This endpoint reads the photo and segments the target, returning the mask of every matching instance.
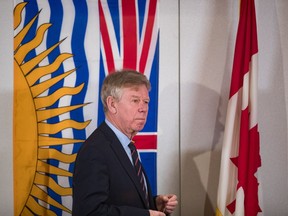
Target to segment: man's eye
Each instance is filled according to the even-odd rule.
[[[139,103],[140,100],[138,99],[133,99],[132,102],[135,103]]]

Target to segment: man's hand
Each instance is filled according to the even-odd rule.
[[[177,197],[177,196],[173,194],[170,194],[166,195],[158,195],[156,198],[156,206],[158,210],[167,214],[171,214],[175,209],[178,204]]]
[[[153,210],[149,210],[150,216],[164,216],[166,215],[162,212]]]

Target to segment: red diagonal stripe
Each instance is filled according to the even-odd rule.
[[[108,29],[104,14],[102,6],[101,1],[99,0],[99,7],[100,25],[100,30],[104,48],[107,64],[108,73],[115,71],[114,57],[113,56],[112,48],[108,31]],[[103,48],[102,49],[103,51]]]
[[[142,73],[144,73],[148,57],[149,50],[151,42],[152,35],[155,18],[157,2],[157,0],[151,0],[149,5],[148,18],[146,27],[145,32],[143,46],[140,58],[139,67],[139,71]]]

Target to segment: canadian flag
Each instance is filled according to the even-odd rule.
[[[257,113],[257,73],[258,51],[257,32],[255,8],[254,0],[241,0],[240,9],[240,14],[235,49],[228,106],[225,126],[224,139],[222,152],[220,172],[216,216],[233,215],[253,216],[261,212],[258,196],[258,181],[256,175],[257,169],[261,166],[260,149],[260,144],[258,128]]]

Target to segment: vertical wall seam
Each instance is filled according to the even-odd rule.
[[[179,203],[178,208],[179,206],[179,213],[181,216],[181,206],[182,188],[182,183],[181,185],[182,179],[182,173],[181,166],[182,168],[181,161],[181,86],[181,51],[180,53],[181,48],[180,35],[181,37],[180,18],[180,6],[181,8],[180,0],[178,0],[178,107],[179,111],[178,115],[179,121],[179,127],[178,134],[179,138],[178,143],[179,143],[178,147],[179,147],[178,151],[179,159],[179,194],[178,199]]]

